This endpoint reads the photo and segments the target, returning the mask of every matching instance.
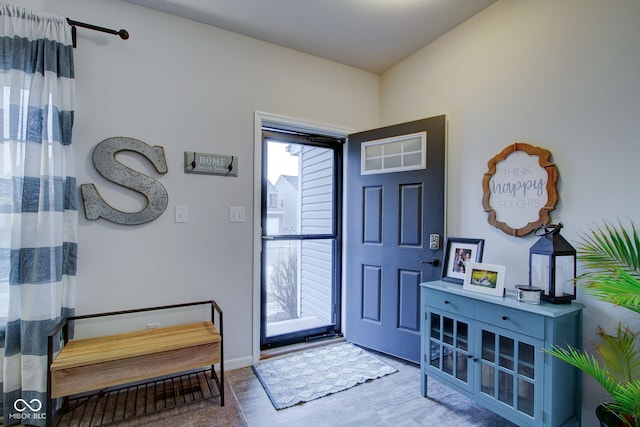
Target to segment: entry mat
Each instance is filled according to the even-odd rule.
[[[398,371],[373,355],[350,343],[345,342],[294,353],[283,357],[266,360],[253,366],[253,370],[263,386],[273,405],[277,409],[282,409],[348,389],[359,384],[397,372]]]

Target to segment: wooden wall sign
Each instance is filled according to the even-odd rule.
[[[229,176],[238,177],[238,158],[235,156],[194,152],[190,152],[184,151],[184,173],[192,173],[214,175]]]
[[[483,206],[488,215],[488,222],[506,233],[517,237],[527,235],[541,226],[551,222],[550,211],[554,210],[559,198],[557,190],[558,172],[556,166],[550,160],[551,154],[548,150],[523,143],[515,143],[505,148],[488,162],[488,170],[484,175],[482,183],[483,187]]]

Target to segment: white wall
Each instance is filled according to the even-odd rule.
[[[638,180],[638,162],[640,155],[640,2],[633,0],[547,0],[523,1],[501,0],[382,75],[381,124],[391,124],[445,113],[448,118],[448,235],[485,238],[485,261],[507,266],[507,287],[527,282],[528,250],[537,238],[530,236],[519,238],[511,237],[488,224],[482,205],[482,178],[487,169],[487,161],[513,142],[524,142],[551,150],[560,175],[559,187],[560,199],[551,219],[564,222],[563,236],[575,243],[579,233],[602,221],[630,218],[640,225],[640,199],[634,187]],[[579,300],[586,304],[584,325],[585,345],[594,340],[596,324],[615,325],[617,321],[634,315],[589,300],[580,294]],[[585,379],[583,394],[584,425],[598,425],[592,412],[604,393],[590,379]]]
[[[169,191],[169,205],[163,216],[143,226],[115,225],[104,220],[88,221],[80,212],[77,312],[81,314],[167,304],[215,298],[225,312],[225,357],[228,368],[252,364],[253,314],[254,114],[256,110],[354,129],[375,127],[379,119],[379,77],[359,70],[117,0],[20,0],[18,5],[114,29],[126,28],[131,36],[129,40],[78,28],[78,48],[74,51],[76,67],[76,110],[74,131],[78,184],[94,182],[105,199],[117,209],[133,211],[143,208],[141,199],[129,191],[105,181],[92,167],[91,151],[100,141],[113,136],[133,137],[165,149],[169,172],[161,177],[147,163],[132,156],[122,156],[124,161],[159,180]],[[194,151],[239,156],[239,178],[183,174],[183,151]],[[245,206],[247,223],[228,224],[229,206]],[[173,220],[174,205],[188,206],[188,224],[176,224]],[[147,318],[127,320],[127,328],[140,328],[155,320]],[[105,327],[93,323],[90,333]],[[121,326],[107,326],[115,330]]]
[[[55,13],[98,25],[130,30],[130,41],[80,29],[76,59],[76,118],[74,133],[79,184],[93,182],[114,207],[139,210],[141,200],[102,179],[91,167],[90,152],[99,141],[112,136],[130,136],[165,148],[170,172],[158,178],[169,192],[169,210],[148,225],[128,227],[80,218],[77,308],[82,313],[138,307],[215,297],[225,310],[226,352],[229,367],[252,363],[253,215],[254,110],[258,110],[359,130],[443,114],[449,118],[448,199],[448,235],[485,238],[485,261],[507,265],[507,287],[526,281],[528,250],[536,237],[512,238],[487,223],[481,202],[481,181],[489,159],[513,142],[525,142],[551,150],[560,173],[560,201],[551,218],[565,224],[563,235],[571,241],[595,221],[628,217],[640,223],[640,203],[635,186],[640,155],[640,48],[640,2],[633,0],[502,0],[382,75],[378,76],[116,0],[20,0],[20,6]],[[239,155],[239,178],[185,175],[181,170],[184,150]],[[586,305],[584,331],[587,345],[598,323],[610,326],[628,314],[579,296]],[[583,390],[585,425],[596,425],[592,410],[604,394],[588,379]],[[248,221],[243,224],[228,224],[228,206],[246,206]],[[188,206],[188,224],[174,224],[172,210],[174,205]],[[129,158],[140,169],[147,165]]]

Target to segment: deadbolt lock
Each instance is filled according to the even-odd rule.
[[[440,246],[440,238],[439,234],[430,234],[429,247],[432,250],[439,250]]]

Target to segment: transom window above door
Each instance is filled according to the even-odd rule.
[[[361,165],[361,175],[374,174],[426,169],[426,132],[419,132],[405,135],[364,142],[362,146],[361,154],[362,158]]]

